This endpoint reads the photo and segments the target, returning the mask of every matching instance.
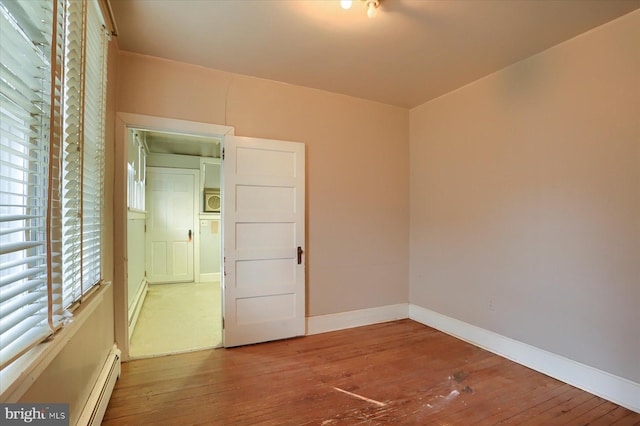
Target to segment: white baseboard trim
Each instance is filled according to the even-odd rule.
[[[351,328],[385,322],[408,318],[409,306],[406,302],[401,304],[389,305],[380,307],[316,316],[306,318],[306,323],[307,335],[310,335]]]
[[[133,310],[130,310],[129,315],[129,323],[128,327],[129,331],[129,336],[133,336],[133,333],[142,307],[147,294],[148,288],[148,282],[146,278],[143,278],[143,283],[141,284],[133,302]]]
[[[219,272],[217,273],[203,273],[199,274],[199,282],[203,283],[215,282],[219,282],[220,280],[220,274]]]
[[[105,413],[116,382],[121,373],[121,353],[116,344],[114,344],[103,366],[85,405],[75,426],[99,426],[103,419]]]
[[[640,384],[564,357],[481,328],[412,304],[409,307],[409,318],[496,354],[571,385],[620,405],[636,412],[640,412]]]

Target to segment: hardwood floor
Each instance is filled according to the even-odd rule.
[[[172,425],[208,424],[217,425],[348,425],[354,424],[459,425],[490,425],[500,423],[534,425],[640,425],[640,415],[413,321],[403,320],[294,339],[232,349],[217,349],[128,362],[123,367],[103,421],[103,425],[140,425],[149,424]]]

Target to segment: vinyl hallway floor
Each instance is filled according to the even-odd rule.
[[[212,283],[194,283],[160,284],[150,285],[130,342],[129,354],[133,358],[172,354],[222,346],[221,301],[220,282]]]

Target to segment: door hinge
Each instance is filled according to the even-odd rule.
[[[222,329],[226,328],[225,327],[225,319],[226,318],[222,317]]]
[[[145,223],[144,227],[144,231],[146,234],[147,230],[147,226]]]
[[[221,159],[224,160],[225,158],[225,148],[222,149]]]

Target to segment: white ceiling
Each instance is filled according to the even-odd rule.
[[[144,139],[146,143],[150,153],[186,155],[204,157],[212,157],[216,158],[220,157],[220,146],[221,138],[206,137],[194,135],[190,135],[167,132],[153,131],[141,129],[136,129],[140,135],[144,135]]]
[[[367,19],[364,3],[356,0],[349,11],[342,10],[339,0],[111,0],[119,32],[118,43],[121,49],[237,73],[335,92],[403,107],[414,107],[638,8],[640,0],[382,0],[377,18]]]

